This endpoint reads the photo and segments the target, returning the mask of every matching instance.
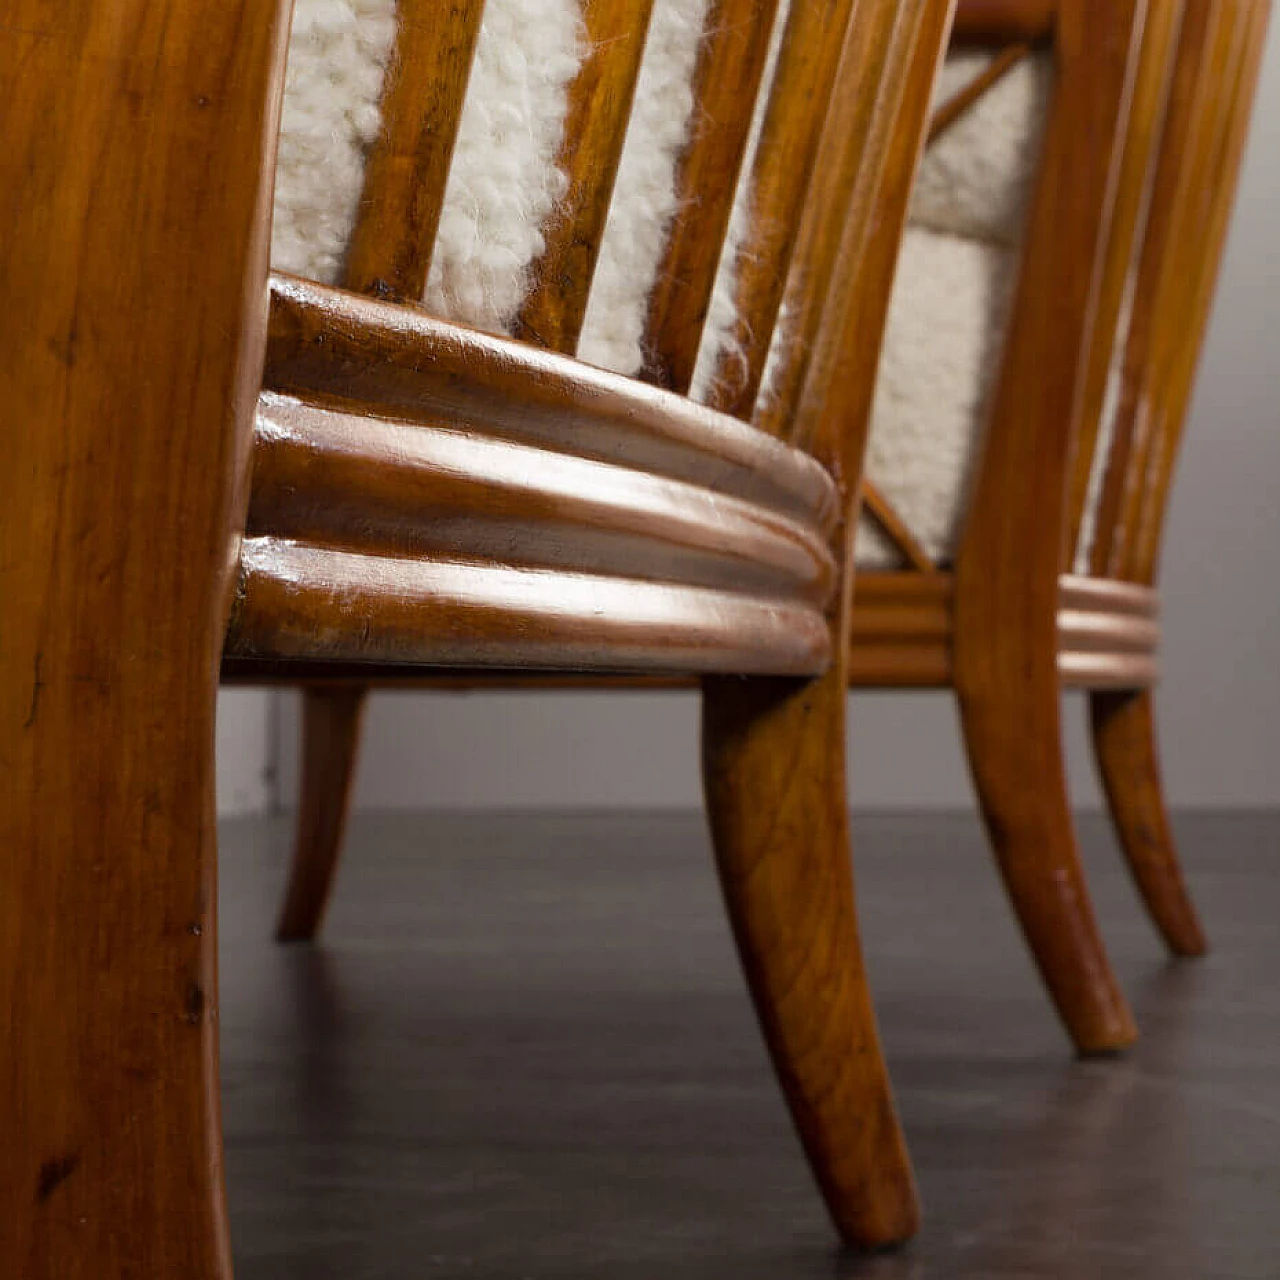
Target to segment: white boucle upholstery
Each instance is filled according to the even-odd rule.
[[[919,168],[891,299],[876,387],[867,458],[867,476],[885,495],[925,551],[938,563],[954,556],[999,363],[1020,256],[1019,241],[1036,172],[1052,82],[1051,59],[1046,55],[1024,59],[991,88],[926,151]],[[948,56],[935,89],[935,104],[944,102],[983,70],[991,55],[964,51]],[[861,568],[900,568],[903,557],[865,515],[859,531],[856,555]]]
[[[631,376],[639,371],[643,357],[641,342],[647,305],[677,205],[674,183],[675,168],[686,140],[694,103],[692,81],[709,0],[657,0],[653,11],[633,107],[577,354],[584,360]]]
[[[997,81],[928,148],[922,158],[911,203],[910,218],[913,226],[1012,247],[1020,241],[1027,205],[1036,171],[1044,122],[1047,118],[1053,75],[1050,54],[1024,58]],[[951,53],[944,61],[933,99],[939,106],[977,76],[992,59],[987,52],[964,50]]]
[[[998,366],[1017,260],[1016,249],[910,226],[905,234],[891,301],[876,388],[866,464],[866,477],[884,493],[920,544],[934,559],[946,559],[953,549],[966,506],[978,441]],[[898,558],[884,544],[859,547],[859,563],[889,568]]]
[[[396,35],[396,0],[296,0],[289,48],[277,164],[271,263],[275,268],[327,283],[338,281],[362,189],[365,153],[380,129],[379,105],[386,67]]]
[[[493,332],[508,331],[529,289],[528,270],[544,249],[543,229],[565,191],[566,177],[556,166],[567,110],[567,91],[586,55],[577,0],[487,0],[458,132],[425,299],[432,312]]]
[[[930,148],[920,168],[889,314],[869,445],[868,471],[930,554],[945,562],[953,552],[1000,350],[1018,259],[1017,247],[1047,110],[1051,70],[1048,58],[1028,58],[1008,74]],[[488,0],[449,180],[425,303],[435,313],[496,332],[508,330],[529,288],[529,268],[543,250],[543,234],[565,183],[555,164],[562,142],[569,85],[591,53],[584,38],[580,0]],[[365,153],[378,128],[378,103],[394,41],[396,0],[296,0],[277,181],[273,263],[282,269],[329,282],[338,281],[360,194]],[[656,0],[633,111],[579,348],[581,358],[626,374],[638,372],[646,306],[677,205],[673,179],[693,108],[691,80],[710,0]],[[693,392],[702,395],[734,328],[733,269],[751,214],[740,189],[713,299]],[[948,57],[935,98],[942,101],[983,69],[985,55],[961,52]],[[859,563],[872,568],[898,564],[896,551],[864,520],[858,543]],[[773,35],[772,66],[787,8],[784,3]],[[748,172],[760,124],[758,111],[744,173]]]

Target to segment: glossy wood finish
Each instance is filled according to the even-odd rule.
[[[0,564],[5,620],[0,639],[0,1132],[0,1275],[28,1280],[230,1279],[219,1116],[213,733],[217,668],[246,496],[251,420],[263,359],[269,183],[289,6],[238,0],[214,6],[154,0],[68,5],[19,0],[0,23],[0,298],[0,383],[6,408],[5,465],[0,470]]]
[[[1120,405],[1100,503],[1098,536],[1091,550],[1091,571],[1141,582],[1155,581],[1160,535],[1172,471],[1224,241],[1270,7],[1255,0],[1225,1],[1188,15],[1189,28],[1180,47],[1166,133],[1154,181],[1153,210],[1137,271],[1133,320],[1125,347]]]
[[[853,687],[949,687],[954,679],[956,588],[952,574],[908,572],[863,574],[856,582],[850,653],[850,682]],[[1063,688],[1106,689],[1136,689],[1154,686],[1158,678],[1158,598],[1152,590],[1065,574],[1059,580],[1055,649],[1059,682]]]
[[[832,667],[819,681],[706,680],[703,689],[703,773],[708,812],[724,895],[764,1033],[803,1142],[834,1221],[847,1243],[863,1246],[888,1244],[914,1233],[918,1215],[913,1179],[890,1094],[860,948],[849,861],[845,729],[857,492],[871,391],[861,387],[864,421],[843,419],[851,400],[837,388],[848,369],[833,354],[860,321],[876,318],[857,335],[874,368],[910,184],[925,126],[929,90],[950,19],[947,5],[875,0],[860,15],[888,36],[870,43],[860,22],[851,23],[841,75],[845,82],[869,46],[885,49],[883,67],[899,69],[881,79],[873,111],[831,113],[825,143],[860,157],[851,189],[875,193],[853,201],[841,231],[825,316],[826,340],[809,365],[802,405],[812,420],[816,453],[844,485],[843,519],[831,535],[844,575],[831,615],[836,647]],[[797,271],[823,243],[811,224],[801,227]],[[866,298],[878,283],[882,296]]]
[[[315,936],[328,902],[350,806],[361,727],[367,699],[367,687],[362,684],[335,687],[306,686],[301,733],[303,748],[299,818],[289,878],[275,934],[282,941],[308,940]]]
[[[811,109],[811,102],[829,100],[844,47],[836,35],[848,29],[853,0],[811,0],[788,8],[751,171],[744,177],[751,218],[736,252],[734,294],[736,321],[715,370],[709,400],[715,407],[743,419],[751,419],[772,341],[804,206],[825,123],[840,112],[838,103],[827,118]],[[834,228],[839,221],[825,216],[832,203],[823,190],[814,201],[819,215]],[[865,90],[865,84],[846,67],[850,91]],[[823,281],[812,291],[822,294]]]
[[[1171,474],[1221,254],[1268,17],[1268,5],[1248,2],[1199,7],[1188,13],[1179,48],[1169,113],[1153,184],[1153,208],[1137,269],[1133,323],[1127,336],[1115,436],[1109,454],[1092,557],[1094,572],[1115,573],[1147,585],[1155,582],[1160,533],[1168,500]],[[1166,808],[1157,758],[1154,698],[1149,690],[1091,695],[1091,727],[1096,760],[1123,851],[1157,928],[1175,955],[1200,955],[1207,945],[1179,865]]]
[[[679,161],[674,186],[681,214],[676,217],[650,298],[642,348],[645,353],[644,379],[680,393],[687,391],[692,380],[704,323],[711,296],[766,59],[777,0],[711,0],[706,19],[707,36],[700,47],[694,82],[695,109],[689,139]],[[839,31],[827,36],[839,40]]]
[[[835,517],[836,489],[821,465],[812,458],[733,419],[681,397],[529,345],[441,322],[421,311],[365,299],[290,277],[272,277],[266,388],[301,398],[339,397],[348,405],[361,405],[374,416],[482,431],[486,436],[634,468],[658,476],[711,486],[829,529]]]
[[[485,0],[397,0],[397,41],[382,101],[383,126],[368,156],[359,213],[348,250],[343,276],[349,289],[382,297],[418,301],[424,294],[445,193],[445,186]]]
[[[1179,39],[1188,42],[1210,8],[1201,4],[1188,16],[1183,30],[1184,0],[1169,0],[1150,6],[1118,177],[1095,313],[1088,342],[1069,483],[1063,568],[1069,571],[1075,564],[1086,508],[1089,502],[1098,444],[1119,347],[1127,336],[1121,329],[1127,309],[1132,317],[1134,268],[1153,204],[1159,209],[1166,196],[1155,191],[1155,158],[1160,147],[1168,147],[1169,125],[1167,110]]]
[[[834,591],[836,567],[820,525],[736,496],[731,489],[652,475],[639,469],[438,427],[376,419],[268,393],[260,400],[254,458],[255,478],[247,532],[368,554],[488,561],[524,568],[565,569],[615,578],[686,584],[804,599],[822,607]]]
[[[1103,949],[1076,848],[1062,755],[1057,648],[1058,576],[1063,557],[1067,471],[1077,402],[1077,359],[1062,359],[1062,352],[1082,353],[1099,285],[1100,269],[1143,31],[1146,0],[1130,0],[1103,9],[1086,3],[1063,3],[1058,16],[1056,52],[1058,81],[1047,129],[1041,175],[1030,213],[1022,275],[974,495],[956,564],[955,684],[973,775],[1007,889],[1050,992],[1080,1052],[1109,1051],[1130,1044],[1137,1032]]]
[[[1124,854],[1149,912],[1170,950],[1178,956],[1201,956],[1208,949],[1204,933],[1184,881],[1163,794],[1155,732],[1153,692],[1145,689],[1093,693],[1090,698],[1090,720],[1098,771]]]
[[[243,544],[237,593],[226,650],[235,657],[392,664],[617,671],[718,672],[809,674],[825,671],[831,660],[831,640],[822,609],[805,601],[672,584],[450,560],[417,560],[355,553],[274,538],[247,538]]]
[[[845,758],[845,686],[843,661],[821,680],[805,684],[775,680],[709,682],[704,686],[703,767],[708,811],[723,892],[764,1033],[812,1166],[841,1235],[851,1244],[883,1245],[913,1234],[918,1218],[912,1173],[893,1107],[859,942],[850,867]]]
[[[510,667],[524,665],[590,670],[821,672],[831,659],[822,611],[834,587],[834,563],[824,546],[835,508],[835,487],[817,461],[731,418],[662,391],[521,344],[464,330],[397,307],[282,279],[274,285],[268,383],[310,397],[307,402],[267,395],[260,410],[254,500],[226,652],[239,657]],[[368,420],[315,400],[335,388],[400,421]]]
[[[539,345],[570,354],[576,350],[619,161],[654,0],[587,0],[583,8],[584,40],[590,52],[572,87],[558,166],[567,177],[568,187],[545,234],[545,250],[531,269],[535,283],[517,319],[516,335]]]
[[[266,388],[259,410],[253,499],[227,650],[229,669],[418,672],[428,666],[588,672],[732,673],[705,688],[708,789],[731,917],[780,1078],[836,1223],[850,1244],[879,1246],[907,1236],[917,1221],[912,1180],[892,1104],[859,951],[848,861],[842,744],[852,517],[866,424],[843,430],[850,402],[865,406],[930,89],[950,15],[942,0],[873,0],[832,3],[793,7],[762,126],[765,142],[750,179],[765,217],[743,252],[740,281],[748,312],[746,380],[716,391],[718,411],[521,344],[474,333],[407,310],[284,279],[274,281]],[[768,46],[772,2],[718,0],[699,59],[694,133],[677,174],[682,206],[650,306],[645,377],[681,393],[688,387]],[[618,22],[621,42],[573,88],[566,149],[572,178],[568,225],[553,232],[519,331],[524,338],[572,351],[635,68],[637,5],[598,5],[590,22]],[[811,328],[835,326],[795,384],[818,459],[790,444],[790,424],[772,435],[747,426],[784,286],[809,309]],[[331,687],[341,713],[316,727],[310,777],[349,782],[359,692],[351,683]],[[340,820],[325,821],[323,839],[295,870],[306,904],[301,932],[311,932],[330,877]],[[811,763],[808,802],[786,783],[797,756]],[[859,353],[852,368],[836,348],[856,332]],[[772,829],[777,837],[753,852],[747,830]],[[816,929],[832,962],[810,965]],[[856,371],[869,385],[828,394]],[[839,64],[841,92],[826,111]]]

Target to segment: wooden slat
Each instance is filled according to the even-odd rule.
[[[1073,565],[1095,465],[1095,454],[1107,392],[1120,335],[1118,329],[1124,300],[1134,269],[1137,242],[1149,210],[1155,175],[1154,161],[1172,84],[1175,50],[1184,7],[1183,0],[1160,0],[1152,4],[1146,26],[1127,130],[1096,313],[1090,337],[1069,486],[1064,567]]]
[[[544,233],[545,249],[530,270],[534,284],[521,309],[514,328],[515,336],[570,355],[576,350],[625,136],[654,0],[585,0],[582,17],[588,53],[583,67],[571,86],[563,139],[557,164],[569,182]]]
[[[755,407],[755,425],[778,438],[792,438],[802,391],[817,342],[828,294],[834,286],[837,256],[848,225],[862,225],[875,190],[873,158],[881,148],[892,114],[881,109],[882,92],[867,92],[866,85],[878,85],[883,74],[904,65],[905,53],[897,22],[876,21],[875,6],[859,3],[847,33],[836,84],[802,217],[783,302],[788,324],[774,335],[775,352],[766,391]],[[832,217],[828,211],[842,198],[848,203],[843,217]]]
[[[367,161],[360,211],[348,251],[344,280],[349,289],[388,298],[419,300],[424,293],[445,192],[447,177],[485,0],[398,0],[398,34],[382,102],[383,126]]]
[[[226,653],[235,656],[387,664],[402,663],[614,671],[725,672],[740,674],[814,675],[830,666],[831,642],[822,608],[797,601],[608,577],[439,560],[425,561],[371,556],[265,538],[246,538]]]
[[[551,568],[734,590],[780,591],[824,604],[833,592],[836,572],[821,531],[734,495],[623,466],[451,429],[373,418],[269,394],[259,402],[248,532],[380,555],[485,560],[529,568]]]
[[[892,504],[874,484],[864,477],[861,488],[863,510],[870,516],[912,567],[923,572],[930,572],[936,567],[928,553],[918,541]]]
[[[747,144],[759,86],[763,74],[777,0],[712,0],[694,79],[695,108],[690,138],[677,169],[675,188],[679,208],[650,299],[643,342],[646,380],[683,393],[690,385],[736,189],[737,176]]]
[[[887,57],[890,67],[916,67],[912,74],[889,73],[884,80],[889,89],[877,106],[864,138],[863,157],[844,224],[827,295],[793,426],[794,440],[823,461],[841,483],[853,486],[861,475],[875,379],[893,275],[906,218],[908,200],[922,146],[936,63],[950,16],[945,9],[921,3],[900,4]],[[855,514],[850,508],[844,555],[851,564]]]
[[[930,119],[926,144],[934,142],[1022,60],[1032,51],[1031,43],[1023,42],[1011,45],[1001,50],[981,72],[937,108]]]
[[[1192,286],[1186,311],[1177,313],[1182,322],[1176,325],[1176,339],[1170,343],[1170,371],[1162,381],[1165,391],[1146,474],[1145,498],[1133,523],[1132,552],[1123,575],[1139,582],[1154,582],[1157,571],[1161,537],[1176,455],[1187,412],[1222,255],[1246,139],[1249,117],[1264,52],[1270,9],[1269,0],[1241,0],[1232,13],[1242,42],[1236,72],[1223,81],[1225,101],[1215,106],[1224,126],[1211,165],[1205,173],[1201,189],[1213,193],[1202,221],[1192,227],[1185,246],[1192,259],[1186,275]],[[1174,328],[1174,315],[1167,315],[1164,323]]]
[[[1097,511],[1091,568],[1102,575],[1124,576],[1133,524],[1147,488],[1146,462],[1152,439],[1154,408],[1161,395],[1159,381],[1173,372],[1168,362],[1168,336],[1173,333],[1171,308],[1177,308],[1177,327],[1184,325],[1192,287],[1189,277],[1198,258],[1212,193],[1206,185],[1216,141],[1212,108],[1241,41],[1227,2],[1188,6],[1182,34],[1134,292],[1132,316],[1125,348],[1120,398]]]
[[[750,419],[764,369],[795,243],[802,209],[819,146],[828,103],[850,21],[853,0],[805,0],[790,6],[751,170],[744,184],[751,218],[734,263],[736,321],[725,349],[718,354],[709,402],[718,409],[744,419]]]
[[[521,343],[449,324],[417,310],[363,298],[290,277],[272,277],[266,387],[307,398],[335,396],[393,418],[479,429],[491,436],[541,445],[694,483],[776,508],[826,530],[835,518],[836,488],[819,462],[731,418],[667,392]]]

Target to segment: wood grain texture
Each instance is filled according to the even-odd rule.
[[[5,620],[0,639],[0,1113],[0,1275],[28,1280],[230,1279],[219,1117],[213,732],[217,669],[246,492],[252,410],[262,369],[271,166],[289,6],[237,0],[215,6],[156,0],[70,5],[16,0],[0,25],[0,383],[6,408],[5,465],[0,470],[0,568]]]
[[[1176,460],[1210,313],[1236,192],[1251,112],[1265,49],[1271,10],[1270,0],[1242,0],[1233,9],[1238,41],[1237,57],[1223,83],[1223,93],[1213,110],[1222,123],[1222,129],[1204,185],[1213,195],[1204,210],[1204,219],[1188,238],[1196,269],[1189,273],[1195,281],[1185,326],[1179,326],[1180,340],[1171,343],[1170,372],[1165,388],[1166,399],[1159,415],[1160,426],[1148,470],[1148,488],[1134,528],[1133,555],[1124,577],[1141,582],[1156,581],[1163,532]]]
[[[832,644],[821,607],[794,597],[752,594],[570,572],[510,568],[499,564],[368,555],[265,537],[245,539],[235,604],[227,639],[227,653],[240,657],[452,666],[557,668],[571,670],[816,674],[828,669]]]
[[[1062,753],[1057,652],[1058,576],[1064,553],[1066,485],[1083,354],[1094,310],[1146,11],[1146,0],[1128,0],[1104,8],[1080,2],[1062,3],[1057,23],[1058,82],[1046,134],[1041,174],[1032,203],[1022,274],[975,490],[956,565],[955,683],[971,766],[1005,883],[1047,986],[1081,1052],[1113,1050],[1132,1042],[1137,1030],[1104,953],[1076,849]]]
[[[1090,494],[1107,393],[1117,355],[1125,336],[1121,328],[1126,301],[1130,301],[1138,250],[1154,196],[1155,158],[1165,126],[1179,32],[1185,6],[1182,0],[1168,0],[1150,5],[1127,126],[1094,322],[1091,326],[1069,483],[1064,568],[1074,567],[1082,523]],[[1198,15],[1189,18],[1194,26]]]
[[[1120,405],[1099,508],[1097,536],[1090,555],[1094,571],[1146,582],[1155,580],[1171,478],[1226,234],[1269,14],[1269,4],[1240,2],[1217,5],[1185,34],[1180,47],[1169,124],[1156,173],[1152,215],[1135,286],[1134,318],[1124,356]]]
[[[500,440],[456,429],[368,418],[354,412],[267,393],[259,402],[249,533],[390,556],[470,559],[528,568],[557,569],[798,597],[823,606],[834,591],[836,568],[820,527],[720,488],[653,475],[636,468]]]
[[[894,1110],[859,943],[850,863],[845,760],[846,665],[842,661],[820,682],[712,681],[704,685],[703,768],[709,818],[725,900],[767,1042],[807,1152],[837,1227],[850,1245],[885,1245],[913,1234],[919,1218],[909,1160]]]
[[[1099,774],[1123,852],[1150,915],[1173,955],[1192,957],[1203,955],[1207,949],[1205,937],[1182,874],[1164,798],[1159,766],[1152,690],[1128,690],[1092,693],[1089,700],[1091,736]]]
[[[1183,286],[1180,277],[1187,264],[1175,262],[1180,224],[1185,238],[1194,185],[1204,174],[1195,170],[1197,156],[1202,164],[1213,142],[1207,108],[1215,92],[1214,82],[1231,50],[1232,32],[1226,7],[1218,2],[1188,6],[1180,38],[1156,170],[1153,177],[1151,201],[1134,282],[1131,318],[1125,341],[1119,401],[1096,513],[1094,540],[1090,550],[1091,569],[1102,576],[1121,576],[1133,507],[1141,500],[1135,489],[1146,485],[1143,469],[1151,418],[1142,412],[1142,387],[1145,370],[1161,367],[1160,336],[1170,330],[1159,321],[1161,306],[1172,305]]]
[[[807,363],[794,420],[788,425],[787,438],[820,458],[849,496],[861,480],[876,375],[898,252],[905,227],[908,201],[922,149],[934,79],[950,29],[951,5],[919,3],[898,5],[893,17],[893,31],[882,76],[882,94],[872,117],[836,253],[831,287],[827,292],[811,358]],[[852,573],[857,512],[852,506],[846,508],[844,563]]]
[[[305,686],[301,732],[303,751],[297,828],[289,878],[275,934],[280,941],[300,941],[313,939],[323,918],[341,849],[351,801],[361,726],[367,701],[367,686],[362,684],[333,687]]]
[[[516,320],[515,335],[538,345],[570,354],[576,351],[624,140],[654,0],[586,0],[582,14],[587,58],[569,91],[569,104],[557,166],[569,182],[544,233],[546,247],[531,269],[534,284]]]
[[[485,0],[397,0],[397,39],[382,101],[383,125],[367,159],[360,207],[349,248],[343,276],[348,289],[381,297],[418,301],[424,294],[445,193],[447,177]]]
[[[735,323],[717,360],[708,402],[743,420],[751,419],[769,352],[823,128],[838,105],[825,112],[813,109],[815,103],[828,103],[844,48],[843,33],[849,30],[852,0],[810,0],[789,8],[780,41],[776,66],[763,111],[754,161],[744,181],[750,216],[733,265]],[[830,202],[819,200],[832,223]]]
[[[846,1243],[877,1247],[913,1233],[918,1215],[912,1175],[891,1098],[860,949],[849,861],[845,733],[853,574],[853,542],[865,423],[857,417],[825,420],[817,409],[816,452],[842,485],[844,519],[830,535],[844,575],[829,621],[837,644],[832,667],[819,681],[707,680],[703,690],[703,770],[709,817],[722,884],[737,943],[773,1060],[829,1210]],[[842,340],[858,309],[882,328],[886,298],[869,307],[859,291],[878,288],[887,296],[912,177],[923,139],[929,90],[946,37],[950,5],[928,1],[871,0],[862,6],[845,53],[856,53],[865,32],[868,46],[886,50],[879,75],[861,82],[876,89],[876,104],[859,138],[840,137],[837,147],[874,139],[862,152],[861,193],[853,183],[836,256],[840,269],[828,296],[828,321]],[[833,390],[840,367],[829,355],[809,366],[806,389],[812,397]],[[806,255],[816,255],[821,240],[811,225],[799,231]],[[878,348],[880,335],[873,327],[857,334],[864,347]],[[848,123],[842,111],[833,110],[830,125],[843,133]],[[827,285],[810,276],[811,289]]]
[[[894,25],[880,21],[873,7],[859,4],[854,10],[801,221],[782,304],[788,322],[775,334],[767,394],[757,398],[754,423],[768,434],[805,444],[796,424],[829,297],[838,284],[837,259],[847,235],[855,237],[866,224],[867,209],[875,191],[876,157],[882,154],[893,113],[882,108],[882,93],[864,91],[900,66],[905,56],[902,40],[894,41]],[[842,221],[825,217],[822,211],[843,191],[849,192],[847,214]]]
[[[695,102],[690,135],[677,167],[674,185],[678,210],[649,300],[642,347],[645,353],[644,379],[677,392],[687,392],[692,380],[701,339],[765,64],[777,0],[711,0],[696,66],[693,91]]]
[[[333,396],[378,415],[436,424],[452,422],[494,438],[532,444],[723,489],[829,528],[836,510],[836,487],[819,462],[728,417],[662,390],[524,344],[448,324],[415,310],[366,299],[280,275],[272,280],[266,387],[297,396]]]

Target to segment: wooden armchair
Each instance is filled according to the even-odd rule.
[[[959,0],[952,51],[929,124],[930,150],[913,200],[873,412],[848,662],[854,688],[954,688],[977,789],[1014,908],[1067,1029],[1082,1052],[1122,1048],[1136,1033],[1098,934],[1075,844],[1060,739],[1060,690],[1089,689],[1096,757],[1124,851],[1152,915],[1175,954],[1198,955],[1205,943],[1179,871],[1158,776],[1152,708],[1160,633],[1155,572],[1169,482],[1228,218],[1268,12],[1265,0],[1149,0],[1101,6],[1045,0]],[[304,939],[316,933],[339,855],[366,687],[330,677],[305,689],[303,775],[297,848],[279,935]],[[761,421],[783,435],[790,403],[784,396]],[[863,397],[873,370],[862,357],[847,373]],[[421,683],[469,686],[467,675],[453,672]]]
[[[420,307],[483,5],[402,0],[398,50],[380,124],[356,111],[352,128],[374,139],[342,282],[347,288],[268,273],[271,186],[290,6],[287,0],[118,0],[111,5],[20,0],[0,31],[1,365],[10,444],[3,471],[0,885],[0,1275],[36,1280],[230,1277],[218,1097],[213,718],[219,671],[256,678],[402,679],[432,670],[653,674],[703,678],[705,787],[727,904],[759,1015],[807,1153],[840,1233],[851,1244],[880,1245],[910,1235],[917,1217],[911,1174],[892,1105],[859,951],[848,853],[843,744],[850,653],[851,535],[871,384],[895,255],[949,8],[942,0],[823,0],[791,7],[773,58],[767,0],[716,0],[694,52],[689,137],[675,152],[673,213],[644,315],[638,379],[575,360],[652,6],[645,0],[591,0],[583,8],[587,57],[570,79],[554,208],[506,338],[440,319]],[[701,404],[688,397],[723,256],[734,306]],[[743,189],[753,215],[735,243],[730,212]],[[756,408],[771,351],[769,413]]]
[[[958,443],[923,425],[922,446],[955,459],[940,488],[943,513],[924,511],[923,534],[895,506],[895,486],[910,503],[912,476],[885,467],[903,410],[878,412],[871,433],[865,510],[892,551],[858,573],[851,678],[859,687],[950,687],[955,690],[975,784],[1009,895],[1059,1012],[1081,1051],[1118,1049],[1137,1034],[1100,942],[1076,848],[1061,747],[1060,689],[1088,689],[1096,758],[1122,848],[1150,913],[1174,954],[1198,955],[1206,945],[1178,866],[1157,765],[1153,708],[1159,640],[1158,552],[1171,475],[1228,222],[1268,14],[1267,0],[1154,0],[1134,6],[1025,5],[1017,22],[997,5],[974,5],[962,34],[989,47],[992,60],[935,114],[934,145],[958,121],[980,136],[1015,122],[1039,159],[1021,176],[1009,137],[994,140],[1015,172],[997,172],[997,186],[1031,179],[1021,242],[992,249],[971,300],[948,300],[947,323],[987,330],[998,344],[954,377],[950,391],[973,407]],[[946,178],[960,169],[969,137],[936,167],[926,158],[900,265],[899,293],[910,282],[917,253],[929,269],[929,220],[994,221],[1007,210],[938,209]],[[904,386],[929,377],[933,357],[898,335],[920,321],[911,299],[894,296],[881,381]],[[1041,113],[1034,81],[983,120],[984,102],[1015,74],[1033,79],[1035,58],[1052,64],[1053,92]],[[1006,304],[1002,268],[1013,288]]]

